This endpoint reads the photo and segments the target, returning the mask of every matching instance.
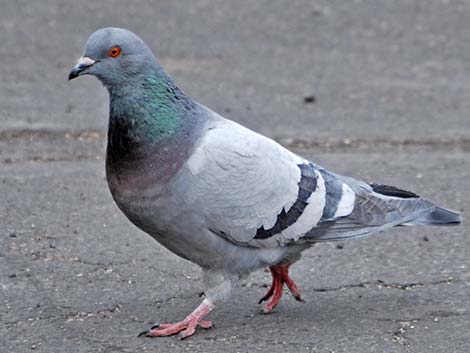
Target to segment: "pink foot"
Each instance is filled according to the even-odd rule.
[[[267,313],[271,312],[278,304],[282,296],[283,292],[283,285],[286,284],[291,293],[297,301],[303,301],[301,295],[297,286],[294,282],[289,276],[288,271],[290,265],[277,265],[275,266],[271,266],[270,269],[273,278],[272,283],[270,288],[263,298],[258,302],[260,303],[269,299],[270,299],[268,303],[264,305],[263,311]]]
[[[202,319],[212,310],[214,306],[205,300],[189,315],[182,321],[175,323],[161,324],[153,326],[150,330],[140,333],[139,336],[153,337],[168,336],[178,334],[181,340],[191,336],[195,333],[197,327],[208,329],[212,327],[212,322],[207,320]]]

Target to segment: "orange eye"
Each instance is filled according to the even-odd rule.
[[[121,53],[121,48],[117,46],[112,48],[111,48],[108,53],[109,56],[114,58],[118,57]]]

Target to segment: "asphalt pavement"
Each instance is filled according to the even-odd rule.
[[[0,0],[0,187],[0,353],[49,352],[246,352],[393,353],[422,352],[463,353],[470,352],[470,240],[467,223],[459,227],[400,228],[375,236],[339,243],[321,244],[304,253],[303,259],[291,269],[307,303],[299,303],[286,295],[272,314],[261,314],[258,302],[270,283],[270,274],[260,270],[241,281],[230,301],[217,307],[210,316],[216,327],[180,342],[177,338],[137,338],[137,334],[154,323],[181,320],[200,302],[200,272],[196,266],[177,257],[129,223],[113,202],[106,184],[104,169],[108,100],[106,90],[91,76],[67,82],[68,72],[80,55],[87,36],[102,26],[123,26],[137,33],[148,43],[172,77],[191,96],[225,116],[273,138],[297,152],[334,171],[370,181],[400,186],[462,212],[466,220],[470,204],[470,2],[454,0],[340,1],[296,0],[198,1],[122,1],[80,2]]]

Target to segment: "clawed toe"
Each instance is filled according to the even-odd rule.
[[[172,324],[160,324],[152,326],[149,330],[141,332],[138,337],[144,336],[149,337],[157,337],[168,336],[172,335],[179,334],[180,339],[184,339],[191,336],[195,333],[197,327],[200,327],[204,329],[208,329],[213,327],[212,322],[207,320],[185,320],[180,322]]]
[[[263,302],[268,300],[271,296],[266,295],[262,297],[258,302],[258,304],[264,303]]]
[[[302,295],[293,295],[293,296],[295,300],[300,302],[305,303],[305,300],[300,296]]]
[[[214,326],[212,322],[212,321],[205,320],[201,320],[198,322],[198,326],[205,329],[209,329],[213,327]]]
[[[145,330],[145,331],[140,332],[137,337],[139,337],[146,336],[149,332],[149,330]]]
[[[258,303],[260,304],[265,301],[269,301],[263,306],[263,312],[267,314],[271,312],[278,304],[282,296],[282,292],[284,284],[286,284],[289,290],[295,299],[300,302],[304,302],[298,289],[298,288],[294,282],[289,276],[288,271],[289,265],[279,265],[277,266],[271,266],[270,268],[272,276],[272,283],[270,288],[266,294],[260,299]]]
[[[209,313],[212,309],[214,305],[205,301],[182,321],[175,323],[156,324],[146,331],[141,332],[138,337],[146,336],[147,337],[158,337],[179,334],[180,339],[184,339],[193,335],[195,332],[198,326],[205,329],[209,329],[213,326],[211,321],[203,320],[203,317]]]

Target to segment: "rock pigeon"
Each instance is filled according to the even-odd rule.
[[[272,140],[223,117],[187,96],[164,71],[147,45],[134,33],[122,28],[102,28],[93,33],[86,42],[84,53],[69,74],[69,80],[86,74],[96,76],[108,90],[110,98],[108,138],[106,160],[106,172],[109,188],[116,203],[130,221],[175,254],[202,267],[205,298],[195,310],[180,322],[156,325],[141,334],[148,336],[166,336],[179,333],[181,338],[191,336],[197,327],[208,328],[213,324],[205,319],[216,303],[229,299],[233,286],[239,277],[261,268],[269,268],[272,275],[272,285],[260,302],[265,301],[264,312],[270,312],[279,302],[285,284],[297,301],[302,299],[298,288],[289,275],[289,267],[300,258],[302,252],[316,243],[349,239],[376,233],[395,226],[459,224],[462,220],[459,213],[438,206],[414,193],[391,186],[367,183],[334,173],[290,151]]]

